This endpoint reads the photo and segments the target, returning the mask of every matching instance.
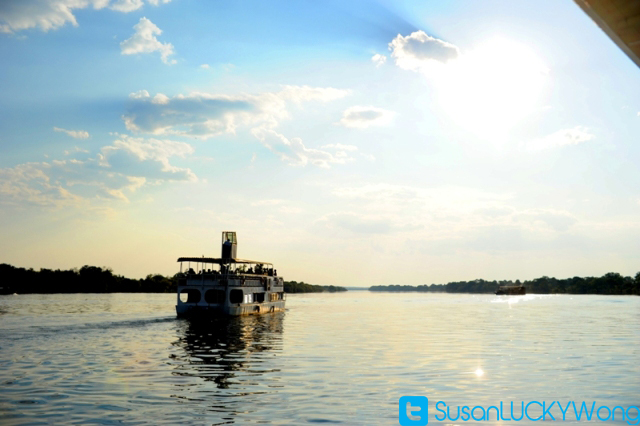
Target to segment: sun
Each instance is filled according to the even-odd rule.
[[[526,46],[504,39],[493,39],[480,45],[475,49],[461,55],[442,70],[438,83],[439,100],[443,108],[452,118],[458,124],[482,137],[499,141],[505,138],[513,127],[538,108],[548,77],[548,70],[542,61]]]

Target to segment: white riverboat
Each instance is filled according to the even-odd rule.
[[[251,315],[283,311],[285,306],[284,282],[282,277],[278,277],[272,263],[236,258],[237,248],[236,232],[224,231],[222,235],[222,258],[188,257],[179,257],[180,271],[178,282],[176,311],[179,317],[199,315],[214,316],[220,315],[228,316]]]

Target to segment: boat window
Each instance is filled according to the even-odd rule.
[[[227,240],[231,242],[233,244],[237,244],[236,233],[234,232],[223,232],[223,242],[227,241]]]
[[[210,304],[220,304],[224,303],[225,297],[225,291],[223,290],[208,290],[205,294],[205,301]]]
[[[265,293],[256,293],[255,292],[254,297],[255,302],[260,303],[264,302],[265,297]]]
[[[201,294],[199,290],[195,289],[186,289],[180,292],[180,301],[183,303],[197,303],[199,302],[201,298]]]
[[[238,289],[235,289],[230,291],[229,302],[232,303],[242,303],[243,299],[243,291]]]

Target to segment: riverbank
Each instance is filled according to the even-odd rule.
[[[109,267],[84,266],[79,269],[75,268],[70,270],[58,270],[42,269],[38,270],[21,268],[6,264],[0,264],[0,276],[3,282],[1,294],[44,294],[67,293],[176,293],[178,276],[164,276],[160,274],[150,274],[142,279],[133,279],[115,274]],[[304,293],[335,292],[348,291],[344,287],[315,285],[302,282],[290,281],[284,281],[284,288],[286,293]]]
[[[407,285],[381,285],[369,287],[369,291],[396,292],[470,293],[494,293],[499,286],[516,286],[523,285],[529,294],[590,294],[613,295],[640,295],[640,271],[633,277],[625,277],[618,273],[611,272],[599,277],[576,277],[565,279],[558,279],[545,276],[531,280],[521,282],[520,280],[487,281],[482,279],[467,281],[452,282],[445,284],[437,284],[413,286]]]

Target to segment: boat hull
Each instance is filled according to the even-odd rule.
[[[201,306],[199,305],[191,306],[184,304],[180,305],[176,305],[176,310],[177,316],[183,318],[204,316],[205,317],[235,316],[252,315],[257,315],[285,311],[285,301],[279,301],[277,302],[272,302],[240,304],[213,305]]]
[[[176,311],[178,317],[207,316],[230,316],[257,315],[284,311],[286,298],[283,279],[279,277],[257,276],[195,276],[187,277],[178,285]]]

